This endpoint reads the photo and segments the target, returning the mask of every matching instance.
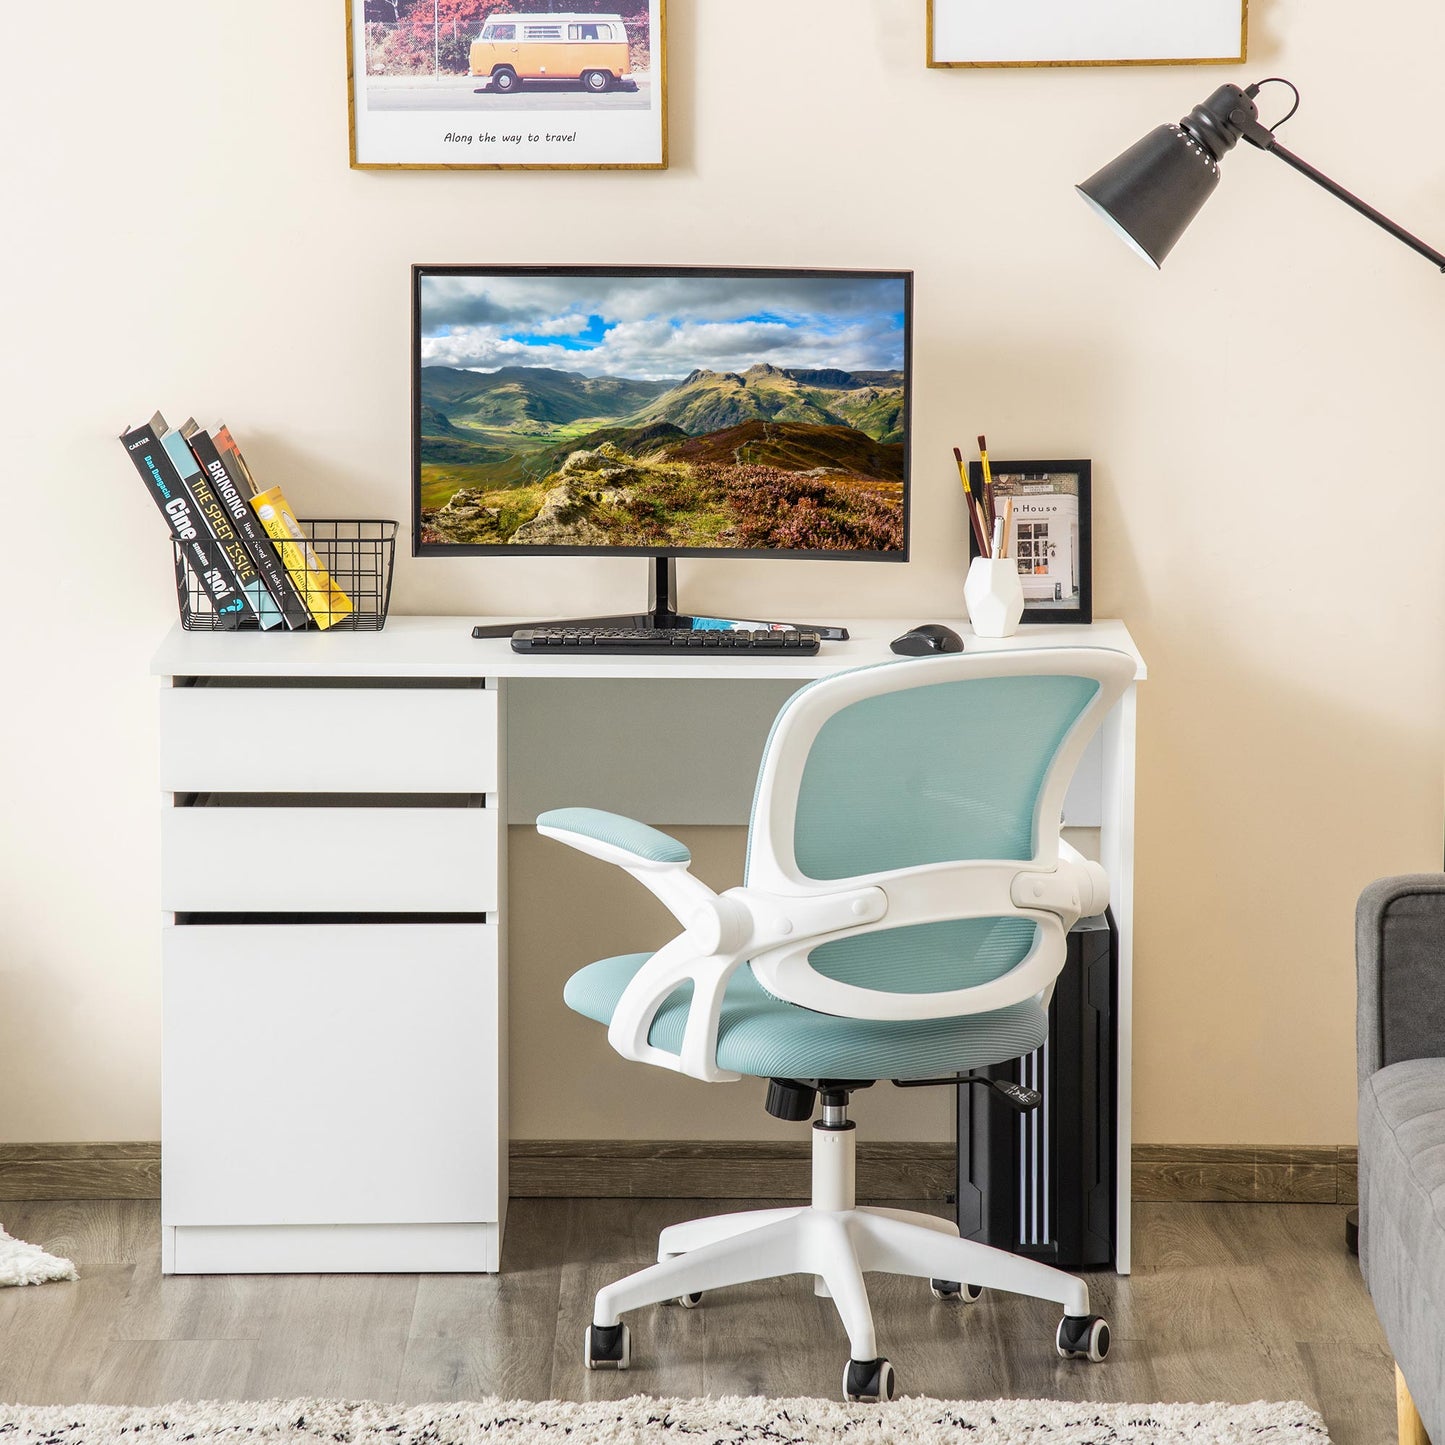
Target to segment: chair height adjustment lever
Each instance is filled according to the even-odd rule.
[[[902,1088],[942,1086],[962,1086],[975,1085],[990,1088],[996,1098],[1021,1114],[1033,1111],[1042,1104],[1042,1095],[1038,1090],[1006,1080],[996,1079],[981,1075],[968,1074],[941,1078],[914,1080],[892,1080],[895,1086]]]

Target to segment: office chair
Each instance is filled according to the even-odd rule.
[[[538,817],[539,832],[627,870],[673,912],[684,931],[657,952],[605,959],[579,970],[564,988],[568,1007],[608,1026],[609,1043],[625,1057],[721,1084],[752,1076],[769,1080],[766,1107],[776,1117],[802,1122],[823,1102],[813,1133],[811,1204],[673,1224],[660,1235],[657,1264],[599,1290],[584,1344],[588,1369],[628,1369],[632,1350],[622,1313],[662,1301],[695,1307],[706,1290],[798,1272],[814,1276],[816,1293],[833,1299],[851,1344],[843,1391],[850,1402],[893,1398],[894,1369],[878,1350],[863,1274],[875,1270],[927,1279],[936,1298],[972,1301],[988,1286],[1057,1302],[1065,1310],[1055,1338],[1060,1356],[1102,1361],[1110,1344],[1107,1322],[1091,1314],[1086,1284],[1047,1265],[961,1238],[954,1223],[923,1213],[855,1205],[855,1126],[848,1118],[849,1093],[882,1080],[957,1084],[964,1072],[1027,1055],[1044,1043],[1047,1007],[1074,922],[1106,908],[1107,877],[1059,837],[1063,796],[1086,744],[1133,677],[1132,659],[1107,649],[1067,648],[928,657],[857,669],[806,685],[783,706],[766,744],[752,810],[745,884],[718,895],[690,874],[688,848],[648,825],[588,808],[555,809]],[[1016,1106],[1036,1107],[1038,1095],[1006,1084]]]

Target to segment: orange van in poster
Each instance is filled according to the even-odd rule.
[[[487,20],[480,36],[470,47],[470,74],[488,79],[490,92],[512,92],[529,80],[576,81],[587,91],[601,94],[631,79],[630,54],[626,26],[619,15],[555,13],[511,14],[494,13]]]

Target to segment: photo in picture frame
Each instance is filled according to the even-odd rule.
[[[1013,498],[1011,556],[1016,559],[1026,601],[1021,623],[1088,623],[1092,621],[1091,513],[1091,464],[1090,460],[990,461],[995,509],[1001,514],[1005,498]],[[969,464],[969,480],[975,495],[981,495],[984,482],[982,464],[977,459]],[[970,559],[978,555],[977,543],[970,529]]]
[[[927,62],[930,67],[1023,67],[1210,64],[1239,63],[1246,58],[1247,0],[1189,0],[1188,4],[1143,0],[1012,0],[929,0],[927,18]]]
[[[458,0],[347,0],[348,83],[351,167],[359,169],[661,169],[667,166],[666,0]]]

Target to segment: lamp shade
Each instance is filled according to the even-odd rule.
[[[1219,169],[1216,159],[1196,137],[1180,125],[1160,125],[1076,188],[1088,203],[1112,224],[1128,245],[1158,268],[1219,183]]]

